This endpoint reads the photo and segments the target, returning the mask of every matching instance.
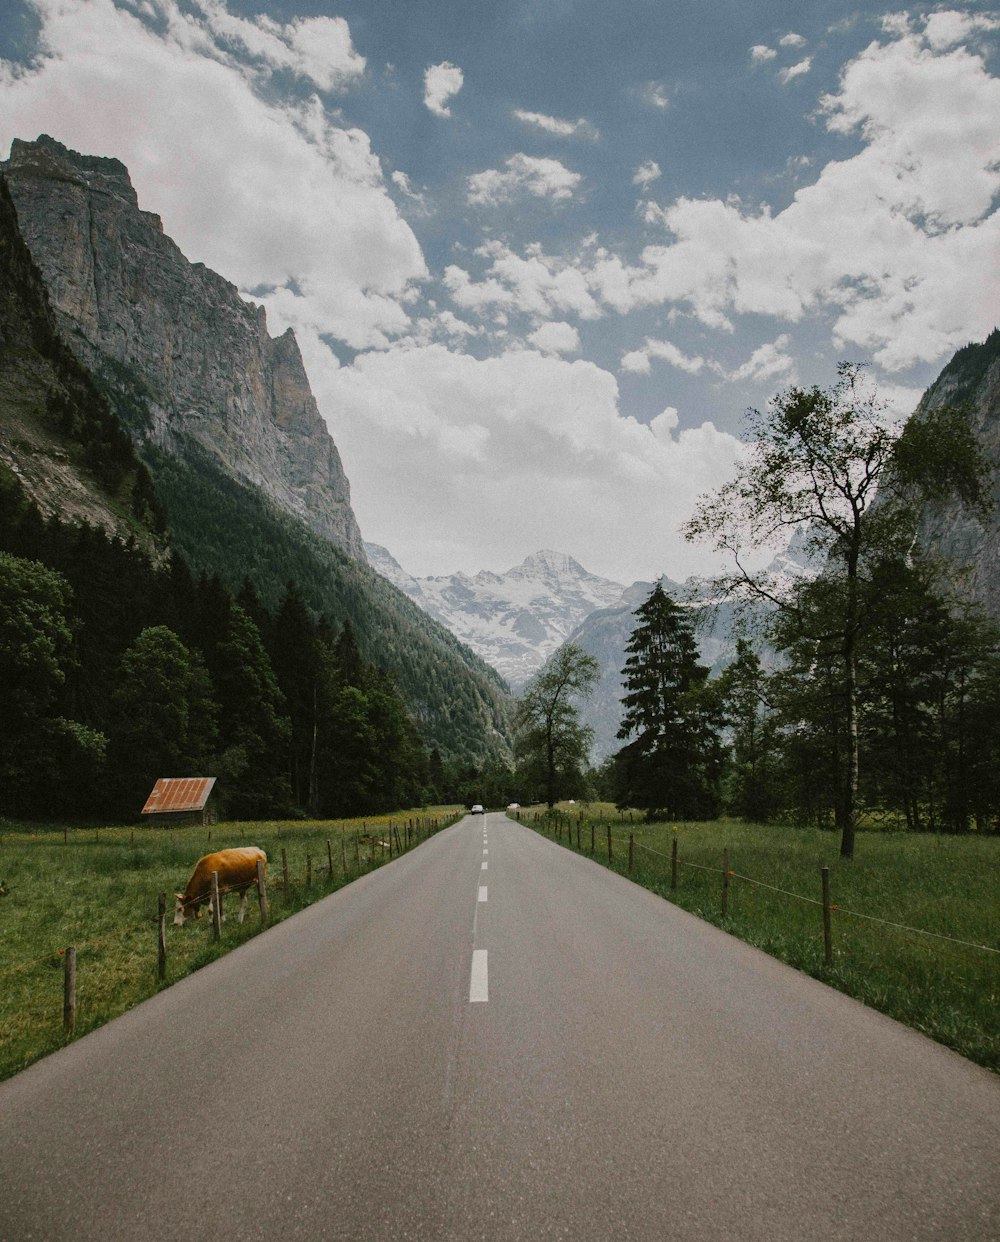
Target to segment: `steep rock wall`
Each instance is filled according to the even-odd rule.
[[[273,502],[361,561],[366,557],[339,454],[315,403],[293,332],[271,339],[263,309],[242,300],[236,287],[200,263],[191,264],[163,230],[159,216],[140,210],[126,167],[115,159],[82,155],[43,135],[35,142],[14,141],[9,161],[2,166],[17,211],[21,232],[44,279],[61,333],[84,365],[102,380],[132,434],[177,454],[190,436],[216,457],[228,474],[263,491]]]

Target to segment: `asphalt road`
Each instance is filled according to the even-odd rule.
[[[0,1086],[0,1239],[25,1240],[254,1239],[589,1240],[833,1239],[982,1241],[1000,1238],[1000,1080],[939,1046],[775,961],[501,816],[471,817]]]

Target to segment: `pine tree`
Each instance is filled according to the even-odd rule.
[[[718,813],[722,751],[719,739],[721,715],[716,698],[705,691],[708,669],[698,663],[693,625],[685,611],[672,601],[658,583],[642,606],[635,613],[637,623],[626,649],[624,712],[618,738],[637,737],[617,753],[618,803],[645,809],[650,819],[659,811],[673,818],[709,818]]]

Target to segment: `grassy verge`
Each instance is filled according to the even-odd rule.
[[[859,833],[854,861],[840,860],[838,834],[721,820],[709,823],[649,824],[620,817],[610,808],[564,808],[554,824],[533,811],[521,811],[521,820],[577,850],[590,856],[593,823],[596,860],[607,866],[607,827],[612,827],[613,869],[627,874],[629,832],[635,841],[631,879],[770,954],[918,1030],[996,1072],[1000,1072],[1000,954],[903,929],[916,929],[1000,950],[1000,908],[997,901],[997,877],[1000,872],[1000,837]],[[832,966],[824,962],[820,871],[822,865],[830,868],[833,955]],[[728,849],[730,871],[727,918],[721,912],[723,849]],[[671,841],[677,836],[679,860],[677,889],[671,889]]]
[[[454,822],[463,813],[455,808],[430,808],[353,821],[222,824],[186,828],[108,827],[80,829],[0,824],[0,903],[0,1081],[67,1042],[62,1029],[63,949],[77,947],[78,1001],[75,1037],[84,1034],[262,931],[255,889],[250,892],[246,923],[237,924],[238,899],[232,895],[223,903],[227,916],[219,943],[212,939],[211,919],[189,920],[180,929],[172,926],[174,891],[182,891],[198,857],[215,850],[243,844],[260,846],[268,854],[268,893],[271,925],[389,860],[389,828],[394,825],[403,848]],[[157,978],[157,896],[161,891],[168,894],[166,982]],[[288,859],[289,887],[283,885],[282,849]],[[307,854],[312,859],[312,884],[306,887]],[[332,848],[333,872],[329,872],[327,840]]]

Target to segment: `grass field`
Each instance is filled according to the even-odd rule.
[[[589,855],[594,821],[595,858],[607,866],[607,825],[612,826],[614,869],[627,873],[629,832],[635,839],[632,879],[704,919],[1000,1073],[1000,838],[868,832],[859,834],[853,861],[839,859],[839,834],[813,830],[754,825],[733,821],[647,825],[637,812],[632,823],[609,806],[562,806],[561,826],[549,827],[536,811],[521,811],[521,819],[575,849]],[[824,965],[820,867],[830,868],[833,958],[831,966]],[[723,849],[729,850],[728,917],[721,917]],[[679,861],[677,890],[671,890],[671,841],[677,835]],[[938,934],[925,935],[887,924]],[[978,949],[940,937],[969,942]]]
[[[63,949],[77,947],[77,1036],[85,1034],[262,930],[255,889],[250,891],[246,923],[237,924],[238,898],[231,895],[223,903],[227,916],[219,943],[214,941],[208,914],[177,929],[172,924],[175,891],[182,891],[198,858],[219,848],[258,844],[268,854],[268,894],[272,924],[389,860],[389,826],[395,824],[404,847],[409,825],[413,844],[453,822],[464,812],[452,807],[405,811],[361,821],[229,823],[187,828],[109,827],[80,829],[0,824],[0,910],[0,1079],[6,1078],[62,1045]],[[158,893],[167,893],[167,982],[157,979]],[[282,849],[288,859],[289,889],[283,890]],[[312,855],[312,887],[305,882],[307,854]],[[332,845],[333,873],[329,873],[327,841]]]

